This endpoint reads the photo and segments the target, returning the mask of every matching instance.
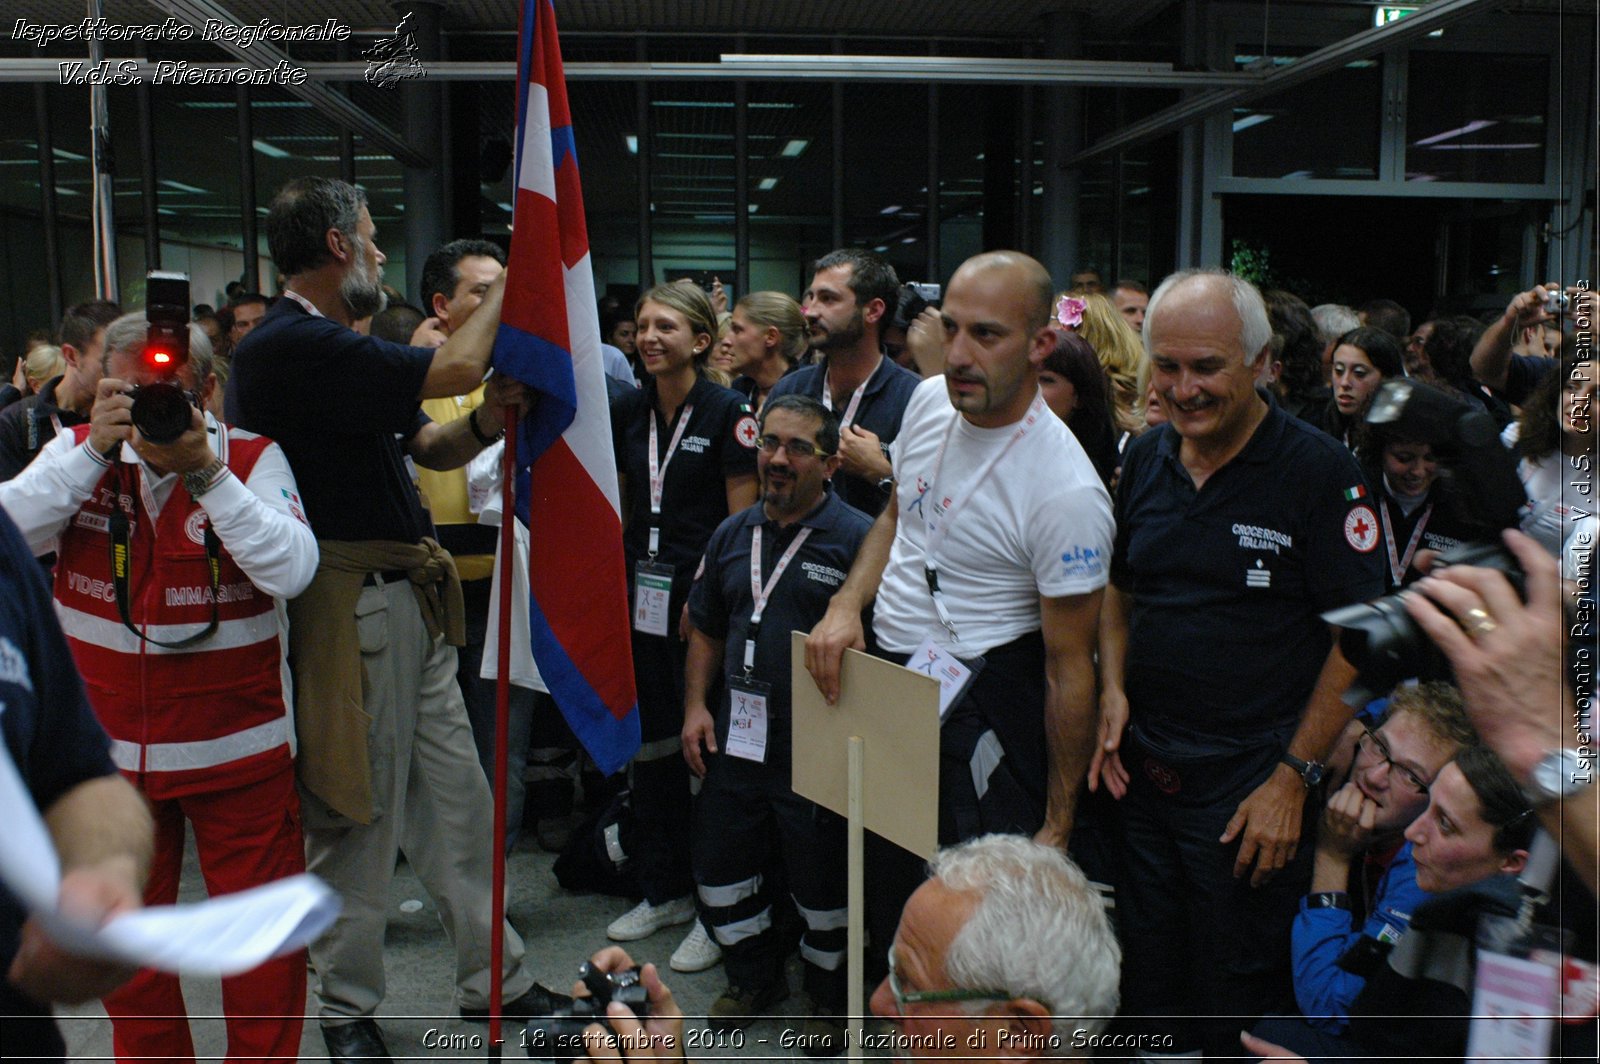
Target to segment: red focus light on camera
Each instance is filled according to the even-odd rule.
[[[159,349],[149,349],[146,356],[151,364],[157,367],[166,367],[172,364],[173,358],[172,353]]]

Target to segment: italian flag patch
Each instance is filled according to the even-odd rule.
[[[1354,501],[1367,496],[1367,489],[1362,485],[1357,485],[1346,489],[1343,493],[1343,497],[1345,501]]]

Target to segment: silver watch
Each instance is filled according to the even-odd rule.
[[[1559,748],[1547,752],[1533,768],[1523,789],[1530,800],[1538,806],[1577,794],[1593,782],[1593,769],[1574,748]]]
[[[185,488],[193,499],[197,499],[216,486],[227,467],[218,459],[214,459],[207,466],[199,470],[182,474],[181,478]]]

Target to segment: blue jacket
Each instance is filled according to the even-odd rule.
[[[1367,981],[1339,967],[1338,960],[1365,937],[1392,945],[1408,931],[1412,914],[1429,895],[1417,886],[1412,847],[1408,841],[1395,855],[1379,882],[1371,914],[1359,931],[1352,926],[1352,915],[1343,909],[1311,908],[1303,898],[1292,928],[1292,955],[1294,990],[1298,1006],[1310,1025],[1333,1034],[1346,1029],[1350,1007]]]

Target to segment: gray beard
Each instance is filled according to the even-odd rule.
[[[359,319],[371,316],[381,312],[387,307],[387,296],[378,281],[368,279],[352,271],[346,275],[341,284],[340,293],[353,318]]]

